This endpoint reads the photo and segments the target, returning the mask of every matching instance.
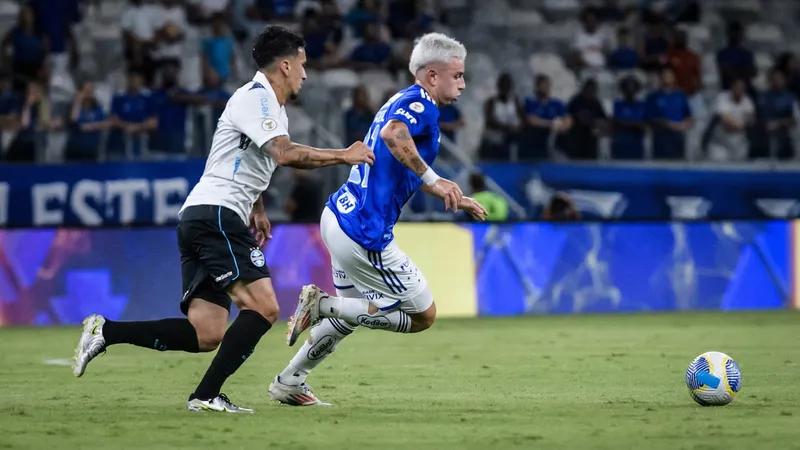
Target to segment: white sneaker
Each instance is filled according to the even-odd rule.
[[[282,383],[279,376],[276,376],[269,386],[268,392],[271,399],[287,405],[296,406],[332,406],[331,404],[320,400],[313,392],[310,386],[305,383],[297,385],[289,385]]]
[[[240,413],[254,413],[253,409],[238,406],[232,403],[228,397],[221,392],[218,396],[208,400],[203,400],[196,398],[192,399],[187,402],[187,410],[194,412],[206,411],[217,412]]]
[[[302,332],[314,325],[320,320],[319,311],[319,303],[320,299],[329,297],[329,295],[316,286],[311,284],[303,287],[299,296],[299,300],[294,314],[290,318],[288,324],[287,341],[289,346],[293,346]]]
[[[105,318],[98,314],[94,314],[87,317],[83,320],[83,330],[78,344],[75,351],[73,365],[73,372],[76,377],[80,377],[84,374],[87,364],[99,354],[105,351],[105,340],[102,334],[102,329],[105,322]]]

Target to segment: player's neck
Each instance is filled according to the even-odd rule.
[[[428,95],[429,95],[436,105],[440,105],[440,101],[438,97],[434,94],[434,90],[431,86],[427,86],[426,83],[423,82],[419,80],[415,80],[415,84],[418,85],[424,89]]]
[[[275,94],[277,100],[280,105],[283,106],[285,105],[288,99],[290,94],[290,90],[288,86],[284,83],[281,80],[276,74],[267,72],[262,72],[262,73],[270,84]]]

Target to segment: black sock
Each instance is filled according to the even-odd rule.
[[[224,336],[219,349],[203,378],[190,398],[197,398],[207,400],[216,397],[220,392],[222,386],[226,379],[235,372],[253,351],[259,340],[271,327],[271,323],[258,313],[251,310],[242,310],[235,321],[230,326]]]
[[[126,343],[161,351],[170,350],[180,350],[188,352],[197,353],[199,349],[196,331],[190,322],[186,319],[173,318],[154,321],[128,322],[117,322],[106,319],[102,332],[107,346],[122,343]]]

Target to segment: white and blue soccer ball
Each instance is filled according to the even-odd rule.
[[[702,406],[719,406],[728,404],[732,401],[741,388],[741,371],[736,361],[726,354],[714,351],[710,351],[697,356],[689,365],[686,374],[686,383],[692,398]]]

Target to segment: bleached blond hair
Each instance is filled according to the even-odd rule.
[[[441,33],[428,33],[415,40],[415,44],[410,57],[409,65],[409,69],[412,74],[416,75],[417,71],[434,62],[439,62],[448,63],[453,58],[457,58],[464,61],[467,53],[466,49],[462,43],[452,38]]]

